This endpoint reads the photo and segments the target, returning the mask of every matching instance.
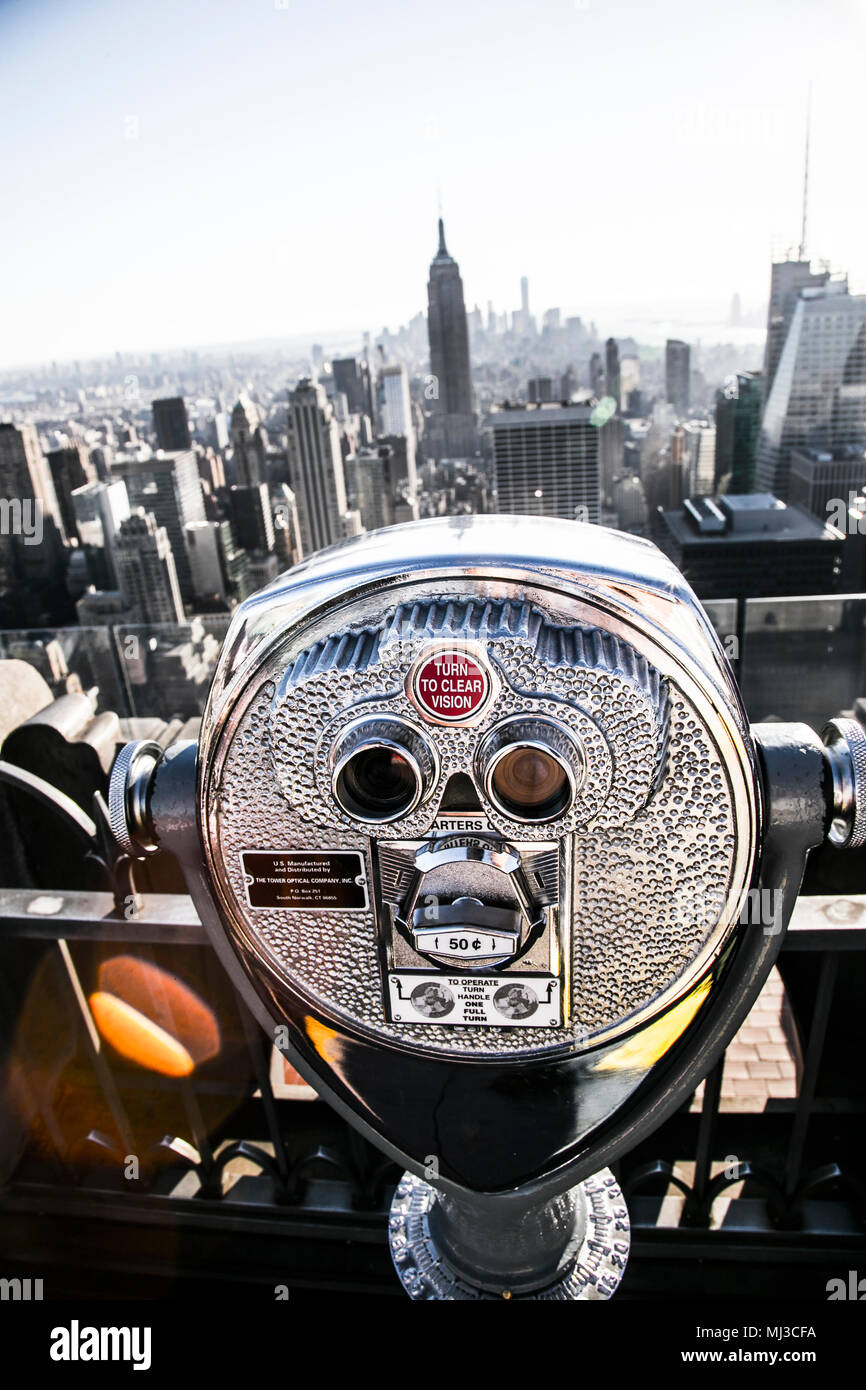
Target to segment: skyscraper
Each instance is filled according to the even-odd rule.
[[[866,492],[866,447],[849,445],[828,451],[806,448],[792,451],[789,485],[789,501],[824,521],[830,520],[840,501],[847,510],[854,499]]]
[[[621,376],[619,350],[616,340],[611,337],[606,341],[605,350],[605,364],[606,394],[615,400],[618,408],[621,406]]]
[[[0,515],[0,592],[6,590],[15,596],[13,607],[19,607],[28,587],[55,584],[61,580],[65,550],[65,537],[54,483],[34,426],[0,423],[0,497],[2,504]],[[34,612],[28,621],[40,621]]]
[[[391,460],[388,472],[389,486],[394,490],[398,488],[410,509],[414,506],[417,492],[416,439],[407,371],[401,363],[384,365],[380,375],[381,404],[380,409],[380,433],[383,444],[387,443]]]
[[[178,623],[183,621],[184,610],[175,568],[172,546],[164,527],[159,526],[153,514],[139,508],[123,521],[113,544],[113,561],[124,600],[128,607],[135,610],[139,621],[145,623]]]
[[[620,403],[622,409],[640,414],[639,406],[640,398],[640,365],[639,358],[632,354],[626,354],[620,360]]]
[[[595,351],[591,356],[589,364],[589,387],[593,396],[600,399],[604,394],[604,369],[600,355]]]
[[[157,438],[157,447],[167,452],[187,450],[191,447],[191,437],[187,410],[182,397],[154,399],[152,405],[153,422]]]
[[[395,521],[394,492],[392,485],[392,458],[389,446],[382,444],[360,449],[354,457],[358,503],[364,528],[369,531],[392,525]]]
[[[699,422],[688,422],[683,427],[684,449],[684,484],[687,494],[697,497],[713,495],[715,489],[716,467],[716,431],[715,426]]]
[[[238,544],[252,555],[258,553],[269,554],[275,549],[275,537],[268,488],[265,483],[234,486],[229,490],[229,504],[232,522]]]
[[[333,359],[332,370],[337,391],[346,395],[349,412],[359,414],[371,415],[371,403],[369,397],[369,373],[365,372],[365,364],[359,364],[355,358]]]
[[[431,264],[428,285],[428,329],[432,380],[431,415],[429,442],[436,458],[474,454],[477,441],[470,364],[468,330],[462,281],[458,265],[446,249],[443,220],[439,218],[439,249]]]
[[[499,512],[525,515],[541,515],[600,522],[600,438],[601,428],[591,423],[592,410],[589,406],[554,403],[525,407],[504,408],[492,412],[485,423],[492,429],[494,462]]]
[[[527,384],[527,395],[529,403],[534,404],[552,401],[554,397],[552,377],[539,377],[530,379]]]
[[[235,480],[238,485],[244,487],[257,485],[267,481],[267,468],[264,442],[262,438],[258,411],[252,402],[242,395],[232,410],[230,432]]]
[[[560,397],[562,401],[569,402],[578,388],[578,378],[573,366],[569,364],[560,379]]]
[[[304,556],[343,539],[343,517],[347,509],[344,472],[338,426],[323,387],[304,377],[290,394],[288,420],[288,464],[290,485],[295,494]]]
[[[119,479],[110,483],[94,482],[88,483],[72,492],[71,501],[75,522],[75,529],[84,550],[91,581],[98,589],[113,589],[117,587],[117,578],[114,568],[112,547],[121,524],[130,514],[126,484]]]
[[[112,465],[112,476],[125,480],[131,509],[141,508],[153,513],[158,527],[164,527],[172,550],[179,588],[184,602],[192,603],[194,595],[192,576],[186,546],[186,526],[190,522],[206,519],[198,465],[194,452],[188,451],[160,452],[147,458],[117,456]]]
[[[768,399],[800,291],[807,288],[822,288],[830,281],[830,275],[828,270],[813,272],[809,261],[799,259],[774,262],[771,269],[771,281],[763,371],[763,383],[764,399]]]
[[[521,279],[521,330],[524,334],[528,334],[531,329],[531,323],[529,299],[529,288],[528,277],[524,276]]]
[[[274,531],[274,549],[283,569],[290,568],[303,556],[297,501],[295,495],[289,486],[284,483],[273,486],[271,493],[271,507]]]
[[[49,517],[62,533],[62,521],[54,484],[48,464],[43,454],[35,427],[26,423],[18,427],[4,421],[0,426],[0,497],[39,504],[43,517]]]
[[[756,486],[787,500],[792,450],[805,448],[831,450],[848,445],[866,444],[866,295],[849,295],[846,281],[830,281],[822,287],[801,289],[797,299],[771,388],[766,398],[757,447]]]
[[[97,473],[85,446],[79,443],[74,443],[49,451],[46,456],[54,485],[59,511],[67,537],[73,537],[76,533],[76,524],[71,495],[74,490],[97,480]]]
[[[736,388],[717,392],[715,414],[717,435],[716,446],[716,490],[728,479],[724,490],[736,494],[746,494],[754,489],[757,442],[759,428],[762,394],[762,373],[745,371],[736,374]]]
[[[189,555],[196,600],[226,600],[226,583],[223,571],[220,543],[220,523],[216,521],[190,522],[186,529],[187,547]]]
[[[404,364],[383,364],[379,378],[379,424],[380,432],[385,435],[396,434],[408,435],[412,429],[411,406],[407,371]]]
[[[409,439],[402,435],[380,436],[374,443],[378,448],[387,447],[390,451],[390,458],[388,468],[388,486],[392,496],[395,523],[419,519],[419,514],[417,466],[414,451],[410,458],[408,449]]]
[[[667,340],[665,352],[665,366],[666,400],[682,415],[688,411],[690,396],[690,345],[680,340]]]

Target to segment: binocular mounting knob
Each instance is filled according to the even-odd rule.
[[[832,778],[832,821],[828,836],[830,843],[840,848],[858,848],[866,844],[866,731],[856,719],[840,717],[827,722],[822,734]]]
[[[142,740],[126,744],[117,757],[111,772],[108,795],[109,825],[114,838],[124,853],[132,858],[141,859],[158,848],[149,814],[149,793],[153,772],[164,751],[160,745],[152,741]]]

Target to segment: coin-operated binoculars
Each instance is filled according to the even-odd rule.
[[[317,554],[239,606],[222,650],[197,745],[128,744],[115,764],[110,797],[115,835],[133,855],[163,847],[177,857],[220,960],[259,1020],[323,1097],[406,1170],[391,1207],[390,1247],[402,1284],[413,1298],[607,1298],[618,1286],[630,1248],[627,1207],[607,1166],[676,1110],[709,1070],[747,1015],[777,955],[810,848],[828,836],[839,844],[864,842],[865,736],[854,721],[835,721],[823,742],[806,725],[749,726],[725,655],[698,601],[675,567],[650,543],[594,526],[538,518],[484,517],[414,523],[373,533]]]

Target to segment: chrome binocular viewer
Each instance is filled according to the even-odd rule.
[[[222,650],[197,745],[128,744],[115,764],[109,801],[115,835],[130,856],[165,848],[177,857],[218,956],[260,1022],[319,1093],[407,1170],[394,1199],[388,1236],[403,1287],[415,1298],[605,1298],[616,1289],[628,1256],[629,1214],[608,1166],[681,1105],[727,1045],[755,1001],[780,947],[809,849],[829,836],[838,845],[864,843],[865,738],[854,720],[835,720],[822,739],[804,725],[749,726],[725,653],[697,599],[678,572],[650,542],[576,522],[504,516],[425,521],[369,534],[317,554],[239,606]]]

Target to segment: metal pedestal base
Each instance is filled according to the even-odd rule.
[[[393,1262],[406,1293],[414,1300],[476,1300],[517,1299],[554,1301],[607,1300],[616,1291],[624,1271],[630,1247],[630,1229],[626,1203],[610,1170],[604,1168],[552,1202],[524,1209],[516,1219],[492,1208],[451,1201],[423,1180],[405,1172],[396,1190],[390,1211],[389,1242]],[[522,1267],[511,1280],[500,1252],[509,1248],[509,1224],[513,1228],[515,1257]],[[491,1259],[485,1260],[485,1230],[490,1238]],[[535,1277],[526,1260],[536,1261]]]

